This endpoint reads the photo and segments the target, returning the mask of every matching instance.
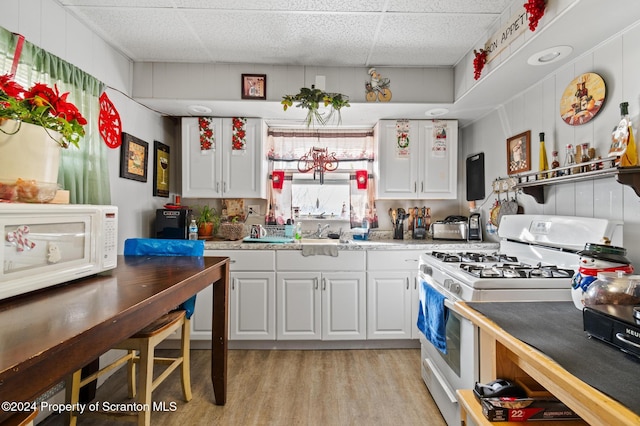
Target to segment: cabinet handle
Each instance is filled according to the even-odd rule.
[[[233,278],[232,280],[232,284],[231,289],[234,290],[235,290],[235,284],[236,278]]]
[[[417,192],[417,182],[414,182],[414,192]]]
[[[318,278],[317,277],[315,278],[314,279],[315,288],[317,291],[318,287]]]
[[[406,289],[409,290],[410,286],[410,279],[408,276],[406,279]]]
[[[323,278],[322,281],[322,289],[323,291],[326,290],[326,278]]]
[[[224,183],[223,181],[223,190],[225,193],[228,192],[227,184],[226,180]]]
[[[421,192],[424,192],[424,182],[421,182]]]
[[[414,289],[416,289],[417,291],[418,287],[418,279],[416,276],[414,279]]]
[[[218,181],[216,184],[216,193],[219,193],[220,191],[220,184]]]

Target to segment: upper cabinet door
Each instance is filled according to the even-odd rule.
[[[419,126],[414,122],[410,123],[410,136],[408,146],[404,147],[402,145],[406,144],[406,139],[398,141],[398,129],[396,120],[383,120],[378,123],[377,130],[378,150],[377,167],[378,171],[377,194],[377,199],[415,199],[417,194],[419,147]]]
[[[211,126],[214,134],[214,143],[211,149],[202,149],[200,142],[200,131],[197,117],[191,117],[182,119],[182,196],[187,197],[216,198],[266,198],[267,170],[265,152],[264,154],[262,119],[247,119],[244,126],[245,136],[243,149],[234,149],[233,142],[233,120],[229,118],[213,118]]]
[[[222,196],[222,157],[220,151],[220,138],[222,131],[222,119],[213,118],[211,126],[215,136],[216,144],[212,149],[201,149],[200,140],[200,131],[197,117],[182,118],[182,197],[198,197],[213,198]]]
[[[457,192],[457,120],[412,120],[406,126],[395,120],[381,120],[377,127],[378,154],[377,175],[377,199],[455,199]]]
[[[224,197],[231,198],[266,198],[267,178],[266,158],[263,147],[262,128],[262,119],[247,119],[244,126],[245,134],[245,144],[244,149],[234,149],[232,141],[233,135],[233,123],[231,118],[224,118],[223,122],[224,148],[222,152],[222,189]]]
[[[457,195],[457,173],[458,131],[457,120],[420,121],[420,160],[421,166],[419,170],[418,199],[455,199]]]

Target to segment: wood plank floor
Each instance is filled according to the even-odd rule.
[[[153,412],[150,423],[154,426],[218,425],[428,425],[433,426],[446,425],[420,376],[420,349],[369,350],[230,350],[228,365],[228,392],[226,406],[217,406],[212,403],[214,399],[210,378],[210,359],[208,350],[193,350],[191,363],[193,399],[187,404],[182,399],[179,376],[175,373],[155,390],[153,400],[177,405],[176,412]],[[120,370],[110,378],[98,390],[95,401],[132,402],[126,398],[125,372]],[[78,425],[91,426],[112,425],[114,420],[92,418],[81,418]],[[65,415],[48,417],[41,425],[47,426],[65,425]]]

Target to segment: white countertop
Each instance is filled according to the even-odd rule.
[[[327,245],[334,245],[340,250],[417,250],[436,251],[440,250],[457,251],[490,250],[499,250],[499,243],[495,242],[470,241],[460,240],[419,240],[407,239],[403,240],[385,239],[362,241],[350,240],[347,242],[333,242],[336,240],[327,240]],[[248,243],[238,239],[238,241],[205,241],[205,250],[301,250],[304,243],[297,242],[291,243],[260,243],[252,242]],[[320,241],[313,244],[322,244]]]

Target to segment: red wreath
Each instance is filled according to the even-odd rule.
[[[474,50],[474,54],[475,56],[473,66],[474,64],[474,79],[477,80],[480,78],[483,69],[487,58],[488,52],[483,49],[478,50],[480,51]]]
[[[545,6],[545,0],[528,0],[524,5],[525,10],[529,13],[529,27],[532,32],[536,29],[539,21],[544,14]]]
[[[104,91],[99,98],[100,105],[99,122],[99,133],[108,147],[113,148],[119,147],[121,143],[122,125],[119,114],[113,104]]]

